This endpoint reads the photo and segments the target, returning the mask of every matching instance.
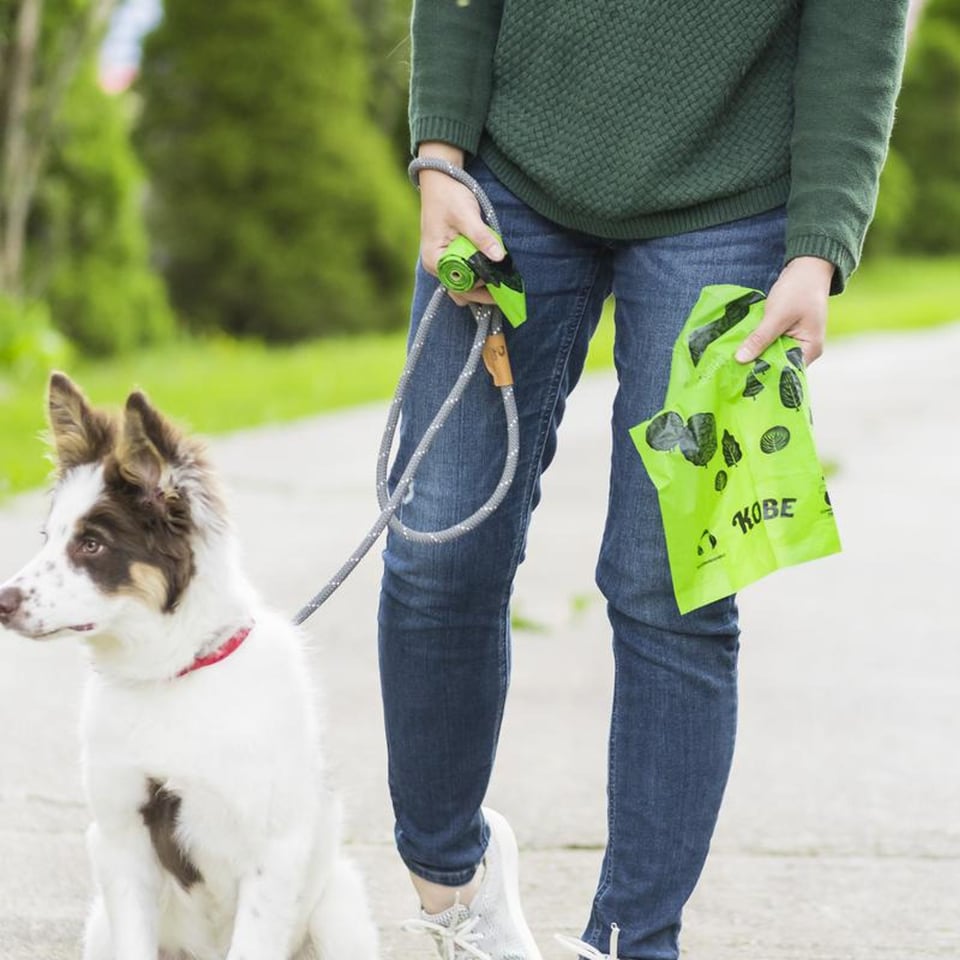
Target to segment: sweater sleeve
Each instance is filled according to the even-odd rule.
[[[415,0],[411,25],[412,55],[409,111],[411,142],[414,154],[421,142],[429,140],[445,141],[474,155],[477,151],[485,123],[491,88],[493,56],[499,30],[503,0]]]
[[[794,93],[795,111],[791,150],[791,190],[788,202],[787,260],[804,255],[817,256],[836,264],[832,293],[840,293],[858,263],[866,230],[875,208],[879,175],[887,150],[904,58],[907,0],[803,0]]]

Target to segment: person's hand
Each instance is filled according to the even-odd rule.
[[[770,291],[765,303],[764,317],[756,330],[747,337],[736,352],[736,359],[743,363],[751,362],[782,334],[787,334],[797,340],[801,347],[805,364],[809,365],[822,354],[826,332],[827,306],[832,278],[835,268],[832,263],[817,257],[803,256],[791,260],[782,271]]]
[[[478,203],[469,189],[443,172],[422,169],[419,174],[421,201],[421,260],[425,270],[436,277],[438,260],[448,246],[461,233],[491,260],[498,261],[504,257],[504,251],[496,236],[483,221]],[[448,144],[436,142],[427,142],[420,145],[418,156],[440,158],[462,167],[464,158],[463,151]],[[493,299],[484,286],[479,285],[468,292],[448,294],[461,307],[468,302],[492,303]]]

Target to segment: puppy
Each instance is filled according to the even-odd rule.
[[[325,780],[318,726],[299,633],[286,618],[261,606],[244,577],[217,484],[199,443],[180,434],[138,391],[130,395],[119,418],[93,408],[66,375],[54,373],[49,384],[49,422],[56,465],[56,484],[40,553],[0,589],[0,624],[34,640],[78,635],[88,647],[92,669],[85,693],[81,731],[84,786],[93,817],[87,840],[97,890],[85,931],[84,960],[282,960],[311,956],[311,945],[322,960],[375,960],[378,941],[360,876],[340,850],[338,805]]]

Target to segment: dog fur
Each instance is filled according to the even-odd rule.
[[[316,953],[323,960],[375,960],[379,951],[361,877],[340,849],[339,805],[325,778],[318,725],[299,632],[287,619],[260,605],[242,572],[218,487],[199,443],[182,435],[138,392],[131,394],[119,418],[93,408],[66,375],[53,374],[49,387],[49,419],[57,477],[41,552],[0,589],[0,624],[34,640],[79,635],[88,646],[92,668],[85,693],[81,730],[83,778],[93,818],[87,840],[97,890],[85,931],[83,960],[155,960],[159,957],[204,960],[287,960]],[[219,662],[183,673],[246,626],[251,630],[238,648]]]

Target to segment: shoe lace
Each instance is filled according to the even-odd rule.
[[[555,939],[564,947],[576,953],[586,960],[618,960],[618,950],[619,928],[616,924],[612,924],[610,933],[609,954],[603,954],[595,947],[577,938],[559,934],[555,934]]]
[[[416,932],[429,934],[437,944],[442,960],[461,960],[468,957],[477,960],[492,960],[491,956],[473,944],[484,936],[473,929],[481,919],[479,915],[464,914],[460,920],[445,925],[425,918],[410,919],[402,924],[402,929],[408,932]]]

